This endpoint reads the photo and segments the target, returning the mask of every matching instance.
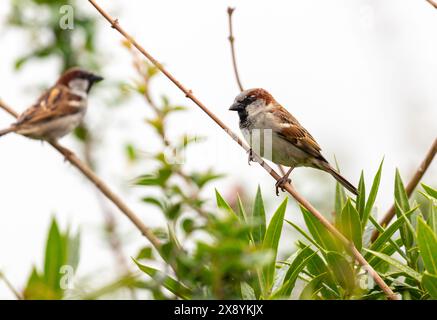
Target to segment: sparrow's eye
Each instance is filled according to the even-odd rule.
[[[245,105],[249,105],[250,104],[256,100],[256,97],[253,95],[251,95],[246,97],[240,102]]]

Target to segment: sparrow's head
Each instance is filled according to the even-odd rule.
[[[71,89],[83,92],[88,93],[93,85],[99,81],[103,80],[103,77],[97,75],[91,72],[76,67],[66,70],[61,76],[57,82],[57,84],[68,86]]]
[[[275,101],[273,97],[266,90],[259,88],[252,89],[246,90],[240,93],[235,99],[233,105],[228,110],[235,111],[242,113],[250,113],[257,110],[257,109],[261,109],[265,107]]]

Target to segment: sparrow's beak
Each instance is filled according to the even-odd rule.
[[[96,83],[102,81],[104,78],[98,75],[93,75],[95,74],[91,75],[89,80],[93,83]]]
[[[240,104],[242,103],[235,102],[229,109],[231,111],[240,111],[244,109],[244,105]]]

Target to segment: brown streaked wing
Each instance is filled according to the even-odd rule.
[[[281,129],[279,133],[280,136],[300,149],[318,158],[324,159],[320,152],[321,148],[309,132],[304,128],[300,124],[295,117],[292,116],[286,109],[279,105],[272,113],[279,118],[282,123],[287,123],[291,125]]]
[[[69,101],[80,101],[82,98],[78,96],[71,94],[69,89],[65,86],[61,85],[57,85],[44,93],[38,100],[38,102],[21,114],[16,124],[21,126],[26,125],[33,125],[42,122],[48,121],[58,117],[79,112],[80,108],[69,105]]]

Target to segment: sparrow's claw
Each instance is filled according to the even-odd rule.
[[[250,163],[255,161],[255,159],[253,155],[253,151],[251,147],[248,152],[248,165],[250,165]]]
[[[285,184],[292,182],[290,181],[292,180],[287,177],[289,176],[285,176],[277,180],[277,181],[275,185],[276,191],[276,195],[279,196],[279,190],[280,188],[282,192],[285,192],[285,188],[284,190]]]

